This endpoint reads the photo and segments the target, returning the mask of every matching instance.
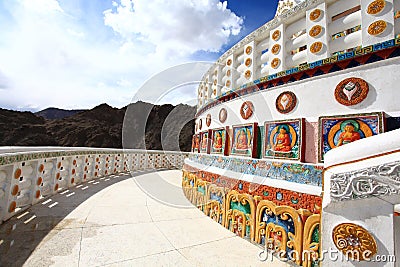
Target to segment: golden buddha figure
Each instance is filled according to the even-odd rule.
[[[216,132],[216,134],[214,140],[214,148],[217,149],[221,149],[222,147],[222,137],[220,132]]]
[[[236,149],[244,150],[249,148],[248,145],[248,139],[246,134],[245,129],[241,129],[240,131],[239,129],[239,136],[238,134],[236,145]]]
[[[291,146],[291,141],[290,136],[285,126],[286,125],[283,125],[279,127],[279,133],[277,136],[274,146],[274,150],[277,151],[283,152],[287,152],[291,151],[292,147]]]
[[[355,130],[355,126],[351,123],[347,123],[344,128],[344,131],[340,134],[337,146],[341,146],[341,145],[350,143],[357,140],[361,139],[361,137],[359,133]]]

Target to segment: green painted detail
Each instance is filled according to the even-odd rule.
[[[245,205],[243,205],[239,202],[232,202],[231,200],[230,205],[230,209],[234,210],[238,210],[244,213],[245,214],[249,214],[251,213],[250,204],[248,203]]]
[[[205,189],[205,187],[201,186],[200,185],[197,189],[197,191],[202,193],[204,196],[206,194]]]
[[[269,192],[268,191],[264,191],[263,194],[265,196],[269,196]]]
[[[319,226],[319,224],[317,228],[316,226],[312,234],[311,242],[313,243],[316,242],[314,243],[319,243],[320,239]]]

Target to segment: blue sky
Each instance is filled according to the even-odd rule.
[[[11,109],[36,111],[50,106],[69,109],[82,108],[91,108],[102,103],[106,103],[120,108],[130,103],[141,86],[158,73],[184,63],[196,61],[215,61],[220,55],[245,36],[274,17],[278,0],[260,1],[229,0],[224,2],[217,0],[89,0],[0,0],[0,22],[2,33],[0,40],[0,107]],[[176,91],[158,103],[169,102],[175,104],[181,102],[193,104],[195,96],[195,87],[188,86]],[[152,94],[161,95],[160,91],[168,89],[161,83],[154,86]],[[146,101],[154,100],[142,93],[140,99]],[[204,70],[196,67],[199,76]],[[169,76],[163,79],[174,79],[169,71]],[[196,75],[187,75],[196,81]]]

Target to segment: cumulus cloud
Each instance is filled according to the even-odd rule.
[[[84,18],[91,23],[96,19],[101,22],[96,32],[61,4],[68,0],[17,0],[3,3],[5,10],[0,10],[0,21],[5,23],[2,27],[2,39],[0,43],[0,69],[4,74],[0,76],[0,86],[7,86],[7,90],[0,90],[0,107],[27,109],[40,109],[52,106],[63,108],[89,108],[104,102],[120,107],[128,104],[138,89],[153,75],[171,66],[185,62],[197,51],[219,51],[232,35],[239,34],[243,20],[227,8],[225,3],[221,3],[217,0],[147,1],[136,1],[122,0],[118,2],[109,2],[108,7],[95,14],[82,9],[95,18]],[[160,86],[169,86],[161,83],[141,95],[142,100],[152,100]]]

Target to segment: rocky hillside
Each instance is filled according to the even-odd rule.
[[[121,109],[111,107],[105,103],[90,110],[82,111],[60,119],[46,119],[29,112],[20,112],[0,109],[0,146],[71,146],[90,147],[127,148],[155,149],[190,151],[191,139],[194,129],[194,122],[195,108],[187,105],[164,105],[160,106],[142,102],[137,102]]]
[[[55,108],[48,108],[41,111],[35,113],[35,115],[41,116],[42,117],[46,119],[62,119],[76,114],[87,110],[67,110]]]

